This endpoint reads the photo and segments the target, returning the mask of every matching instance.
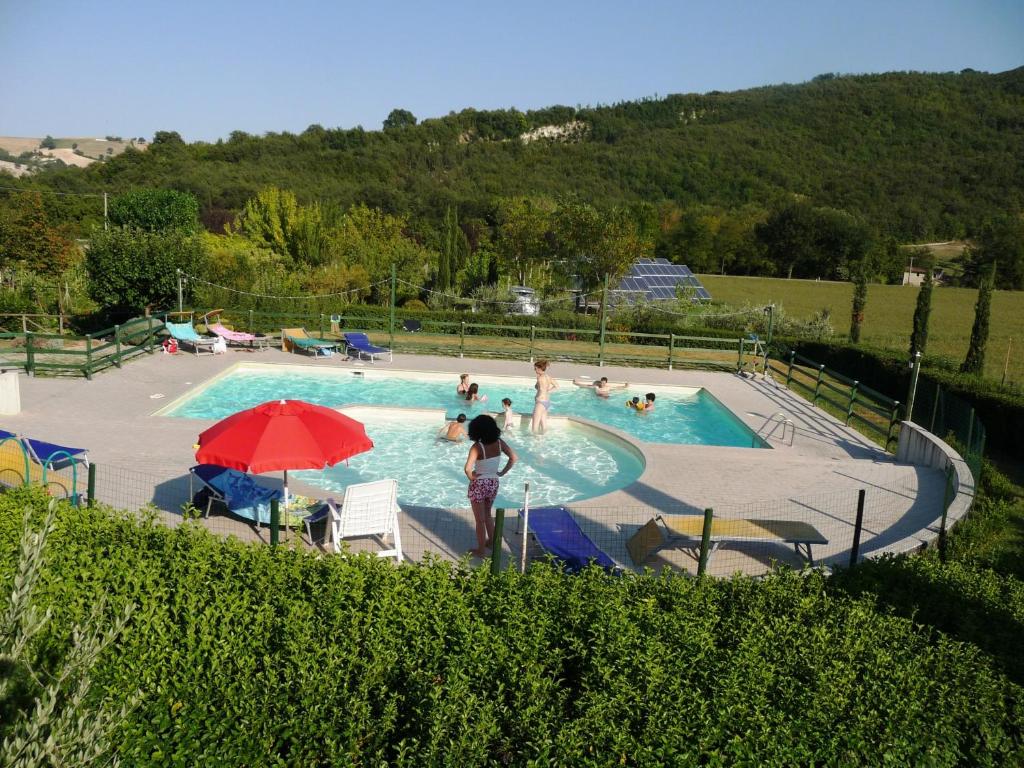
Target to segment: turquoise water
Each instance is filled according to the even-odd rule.
[[[304,471],[291,474],[336,496],[338,502],[349,484],[388,478],[399,479],[399,499],[402,504],[450,508],[469,507],[466,492],[468,482],[463,470],[470,445],[438,440],[435,436],[441,421],[425,422],[420,417],[409,422],[395,422],[392,416],[376,422],[374,415],[361,412],[358,417],[375,443],[373,451],[351,458],[349,462],[323,471]],[[535,437],[525,424],[503,436],[518,456],[518,462],[507,476],[502,478],[496,506],[515,508],[523,506],[524,483],[531,482],[531,506],[557,505],[601,495],[625,487],[638,479],[644,468],[641,459],[618,441],[605,439],[593,430],[569,424],[555,428],[545,435]]]
[[[470,418],[480,413],[500,411],[502,398],[511,397],[515,412],[532,413],[534,397],[533,379],[518,378],[476,377],[481,393],[488,396],[488,402],[470,404],[454,396],[458,376],[443,379],[404,377],[388,373],[378,377],[374,371],[360,376],[349,370],[302,371],[293,369],[284,371],[242,368],[228,374],[200,392],[175,406],[167,416],[218,419],[269,400],[284,398],[303,400],[332,407],[351,404],[387,405],[426,408],[444,408],[451,418],[463,411]],[[752,432],[713,397],[701,390],[689,395],[676,391],[636,386],[605,399],[596,396],[591,389],[568,384],[552,393],[552,415],[578,416],[617,428],[643,442],[750,447],[754,441]],[[643,396],[648,389],[657,393],[655,412],[640,414],[625,407],[626,397]]]
[[[369,371],[242,368],[232,371],[176,405],[166,415],[183,418],[219,419],[271,399],[299,399],[331,407],[360,404],[445,410],[449,419],[464,411],[470,419],[479,413],[499,411],[502,397],[512,398],[514,411],[528,415],[533,409],[533,378],[474,377],[488,402],[470,404],[455,396],[457,377]],[[353,458],[345,464],[322,471],[295,472],[296,476],[340,499],[347,485],[391,477],[399,480],[399,500],[406,505],[458,508],[468,507],[464,466],[470,444],[439,441],[435,436],[442,423],[440,415],[411,414],[406,418],[363,410],[358,415],[375,445],[373,451]],[[523,501],[524,483],[531,483],[531,505],[556,505],[606,494],[635,482],[645,469],[642,461],[627,445],[590,427],[557,420],[547,434],[536,436],[529,432],[529,415],[522,416],[520,427],[504,436],[520,457],[513,471],[503,479],[496,506],[519,507]],[[752,432],[706,392],[650,388],[658,394],[655,412],[640,414],[625,407],[626,398],[644,394],[648,387],[635,387],[606,399],[597,397],[591,389],[562,384],[552,395],[552,415],[575,415],[617,428],[645,442],[751,447]]]

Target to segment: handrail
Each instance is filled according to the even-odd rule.
[[[795,437],[795,424],[786,412],[780,411],[769,416],[761,426],[754,434],[752,438],[752,447],[756,447],[758,438],[766,442],[770,439],[780,424],[782,425],[782,434],[781,441],[785,443],[786,437],[786,426],[788,425],[790,429],[790,438],[787,445],[792,447]],[[771,423],[772,429],[762,436],[762,433]]]

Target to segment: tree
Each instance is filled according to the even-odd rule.
[[[968,350],[966,357],[960,368],[960,372],[975,375],[981,375],[984,369],[985,351],[989,334],[989,325],[991,306],[991,297],[996,277],[996,265],[993,261],[988,277],[982,281],[979,291],[975,311],[975,317]]]
[[[170,307],[177,302],[178,268],[190,275],[201,274],[205,261],[205,250],[201,238],[173,229],[157,232],[149,232],[131,228],[117,227],[106,231],[100,230],[93,234],[86,256],[89,295],[105,309],[140,312],[146,308]]]
[[[795,271],[798,276],[803,276],[813,270],[817,263],[816,232],[816,219],[812,207],[804,201],[792,201],[772,211],[766,220],[755,228],[756,237],[765,249],[767,258],[778,265],[781,271],[785,271],[787,279],[792,279]]]
[[[33,192],[19,195],[12,198],[8,207],[0,209],[0,268],[7,269],[15,268],[53,277],[59,276],[71,266],[80,256],[79,250],[71,240],[63,235],[59,229],[51,225],[40,194]]]
[[[974,246],[968,251],[964,269],[963,281],[969,285],[980,285],[992,264],[998,260],[1000,267],[998,275],[1000,288],[1012,290],[1024,289],[1024,216],[1006,214],[995,217],[986,222]]]
[[[914,359],[916,353],[924,354],[926,350],[932,295],[934,283],[933,278],[933,261],[929,255],[921,260],[920,265],[925,271],[925,276],[918,293],[913,322],[913,328],[910,343],[910,360]]]
[[[415,126],[417,123],[417,119],[410,111],[403,109],[393,109],[383,123],[384,130],[400,129]]]
[[[199,205],[195,197],[189,193],[166,189],[137,189],[116,197],[111,201],[109,213],[110,222],[118,226],[131,227],[153,232],[172,229],[190,233],[196,232],[198,228]]]
[[[51,150],[56,149],[56,140],[52,136],[48,135],[40,142],[40,147],[42,148]]]
[[[156,131],[151,144],[154,148],[159,147],[184,147],[185,143],[179,133],[175,131]]]
[[[359,204],[350,209],[332,232],[332,250],[336,257],[349,266],[361,266],[371,280],[373,301],[383,304],[389,300],[391,268],[394,264],[399,281],[396,294],[399,301],[417,297],[430,272],[435,259],[433,254],[405,234],[408,223],[404,217],[393,216]]]
[[[289,256],[296,262],[317,266],[328,263],[331,259],[331,240],[318,202],[308,206],[300,206],[294,193],[274,187],[268,187],[246,202],[231,232],[243,235],[258,245],[268,248],[276,253]]]
[[[459,224],[457,210],[449,206],[446,211],[442,227],[442,242],[439,257],[438,282],[440,291],[448,291],[454,286],[457,274],[465,268],[470,252],[469,244],[465,234]]]
[[[518,284],[526,284],[527,275],[534,265],[543,262],[550,254],[549,233],[551,229],[553,206],[545,201],[538,201],[523,197],[499,200],[496,213],[498,236],[498,250],[503,260],[509,264]]]
[[[854,287],[851,316],[850,341],[855,344],[860,343],[861,329],[863,322],[868,290],[867,269],[861,264],[854,269]]]
[[[557,254],[561,257],[564,268],[573,277],[584,294],[593,292],[602,284],[606,275],[614,285],[638,258],[650,256],[653,244],[639,235],[634,221],[623,208],[602,212],[588,204],[572,202],[560,206],[554,217],[554,229]]]

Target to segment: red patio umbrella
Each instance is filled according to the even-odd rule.
[[[287,470],[322,469],[374,448],[361,423],[332,409],[298,400],[281,400],[268,402],[229,416],[200,434],[196,458],[201,463],[212,464],[257,474],[284,469],[285,501],[287,505]]]

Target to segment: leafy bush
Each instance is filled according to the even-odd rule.
[[[135,228],[151,232],[158,232],[168,230],[177,230],[188,233],[194,233],[198,230],[199,216],[199,204],[192,194],[171,189],[137,189],[115,197],[111,202],[109,216],[112,223],[118,226]]]
[[[94,671],[96,691],[142,691],[142,701],[123,719],[115,736],[123,762],[136,766],[396,764],[518,765],[787,764],[1003,765],[1021,761],[1022,692],[1000,652],[1015,625],[1008,625],[993,644],[980,637],[990,619],[1023,615],[1019,583],[1001,586],[967,570],[919,572],[920,595],[932,582],[959,599],[960,615],[978,618],[974,633],[931,628],[881,609],[885,579],[833,587],[819,574],[785,574],[762,580],[696,580],[671,574],[613,578],[596,569],[572,578],[545,564],[496,577],[439,562],[397,567],[368,555],[340,558],[221,540],[191,522],[172,529],[109,510],[64,508],[38,594],[53,614],[47,638],[55,660],[68,648],[72,629],[101,597],[138,604],[114,656],[104,657]],[[7,584],[16,558],[20,511],[28,496],[21,491],[0,495],[0,580]],[[936,621],[955,621],[954,611],[935,604]]]
[[[177,305],[178,276],[177,269],[189,274],[197,273],[205,260],[205,249],[200,239],[178,230],[151,232],[126,228],[114,228],[108,231],[98,231],[93,235],[86,257],[90,296],[104,308],[140,311],[148,307],[167,307]]]

